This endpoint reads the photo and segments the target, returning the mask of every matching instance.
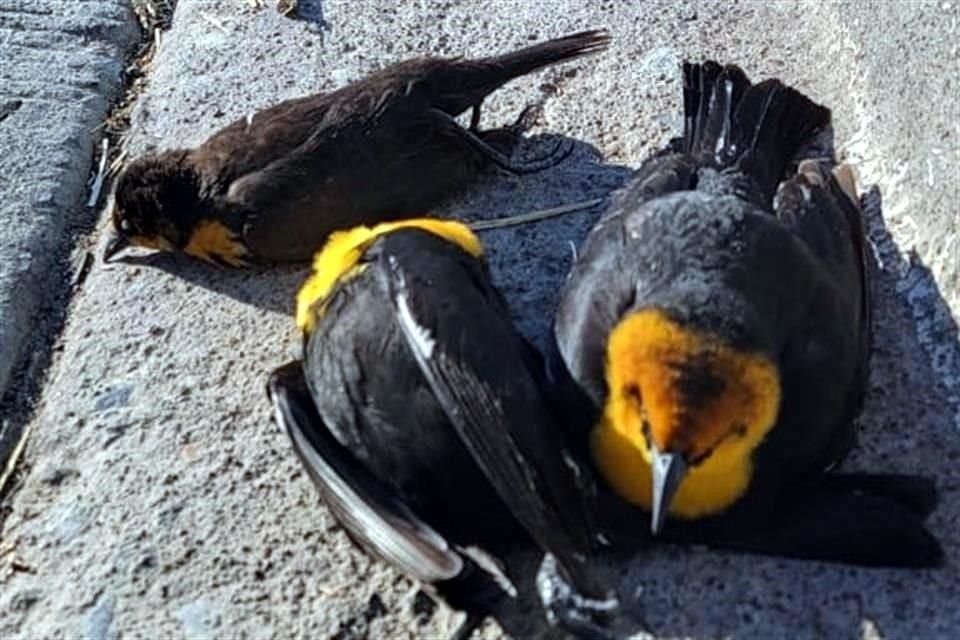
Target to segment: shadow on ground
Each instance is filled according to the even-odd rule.
[[[310,23],[322,35],[323,30],[328,30],[332,27],[331,23],[326,20],[323,4],[323,0],[278,0],[289,5],[295,3],[295,8],[288,16],[296,19],[303,20]]]
[[[293,315],[294,310],[294,295],[309,273],[309,268],[307,264],[245,269],[231,269],[208,264],[185,255],[161,252],[145,254],[132,253],[115,258],[113,262],[159,269],[169,273],[195,285],[228,297],[239,302],[270,311]]]
[[[480,232],[495,283],[504,292],[520,332],[541,348],[545,347],[560,289],[572,265],[575,247],[579,246],[605,206],[603,202],[591,208],[565,214],[535,223]],[[625,166],[605,163],[601,152],[590,144],[563,136],[547,134],[532,137],[520,152],[519,159],[541,157],[555,149],[558,143],[573,145],[570,155],[558,165],[533,175],[515,176],[492,173],[483,176],[468,192],[441,208],[437,213],[465,220],[482,220],[525,213],[605,197],[623,184],[632,170]]]

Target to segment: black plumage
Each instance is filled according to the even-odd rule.
[[[358,251],[328,254],[355,256],[355,265],[319,258],[315,266],[333,269],[332,286],[312,289],[309,281],[301,293],[302,325],[306,327],[303,362],[282,367],[271,377],[270,392],[280,420],[334,515],[361,546],[413,577],[434,585],[449,603],[480,620],[503,593],[503,577],[466,548],[477,547],[494,558],[532,542],[555,555],[570,582],[586,596],[603,595],[588,566],[593,544],[584,488],[579,484],[549,402],[541,356],[514,331],[504,299],[492,285],[475,237],[460,223],[432,221],[411,228],[404,220],[394,227],[331,238],[331,244],[344,242]],[[432,232],[437,228],[459,230],[447,238]]]
[[[922,526],[937,495],[930,480],[899,476],[823,475],[852,448],[869,369],[870,339],[869,274],[861,208],[850,168],[832,160],[830,111],[775,79],[752,85],[740,68],[710,62],[684,65],[685,135],[644,163],[590,233],[563,293],[554,324],[557,346],[573,382],[591,412],[590,456],[615,493],[652,513],[654,533],[663,527],[665,537],[765,553],[874,565],[931,565],[940,559],[939,545]],[[674,518],[663,526],[668,510]]]

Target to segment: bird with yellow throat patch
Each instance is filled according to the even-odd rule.
[[[525,112],[512,127],[483,131],[479,129],[480,107],[486,96],[511,80],[544,67],[603,50],[610,41],[605,31],[589,31],[547,41],[505,54],[479,59],[423,57],[397,63],[335,91],[285,101],[226,126],[196,148],[171,150],[134,160],[120,175],[112,199],[113,236],[106,245],[104,261],[130,245],[179,252],[222,265],[238,267],[254,263],[308,260],[333,230],[425,214],[469,184],[485,167],[496,166],[513,173],[537,172],[562,160],[563,152],[522,164],[509,157],[528,124]],[[472,108],[470,128],[462,127],[454,118]]]
[[[760,553],[870,565],[925,566],[939,562],[940,546],[922,525],[937,499],[929,479],[903,475],[825,474],[855,443],[855,424],[867,381],[870,346],[869,274],[862,211],[851,167],[832,163],[831,112],[774,78],[753,85],[739,67],[708,62],[683,65],[685,133],[642,165],[589,234],[563,292],[555,320],[555,335],[562,364],[592,411],[588,454],[614,494],[651,514],[649,528],[666,539],[689,540]]]
[[[593,538],[585,491],[555,423],[540,355],[514,330],[505,301],[491,283],[479,239],[462,223],[432,219],[412,219],[336,232],[315,259],[314,272],[297,296],[297,322],[304,334],[304,357],[275,371],[268,386],[276,417],[334,516],[361,547],[440,593],[453,606],[469,613],[468,626],[479,622],[499,599],[511,595],[515,578],[495,560],[508,551],[532,542],[554,555],[567,580],[588,601],[604,603],[605,593],[590,570]],[[552,603],[562,624],[581,630],[588,619],[578,612],[580,598],[569,598],[572,604]]]

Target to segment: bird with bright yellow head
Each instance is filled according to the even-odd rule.
[[[315,258],[313,272],[297,295],[297,324],[303,333],[303,357],[276,370],[267,384],[277,420],[290,437],[294,449],[332,513],[362,548],[438,592],[451,605],[469,615],[456,637],[468,637],[470,629],[492,613],[524,576],[501,562],[516,549],[539,547],[557,559],[559,585],[568,580],[576,597],[546,603],[562,625],[575,632],[592,623],[581,605],[599,597],[607,605],[606,589],[592,572],[593,532],[579,473],[559,432],[539,354],[514,328],[506,302],[492,283],[480,239],[463,223],[432,218],[412,218],[335,232]]]
[[[556,344],[571,379],[593,407],[588,452],[609,488],[626,502],[649,512],[652,533],[667,535],[723,522],[721,545],[783,555],[870,564],[929,565],[940,559],[939,546],[921,525],[936,498],[931,484],[904,476],[833,476],[822,473],[841,459],[855,441],[854,420],[859,411],[868,374],[870,319],[863,219],[851,168],[833,164],[829,110],[775,79],[752,84],[738,67],[711,62],[684,65],[685,134],[641,166],[588,236],[562,294],[555,321]],[[881,544],[856,546],[862,535],[874,535]]]

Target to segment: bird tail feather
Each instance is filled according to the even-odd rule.
[[[498,70],[503,82],[553,64],[604,50],[610,44],[610,34],[605,30],[590,30],[546,41],[508,53],[486,58],[479,62]]]
[[[708,61],[700,64],[685,63],[683,69],[684,91],[684,151],[693,154],[712,154],[723,167],[735,166],[754,179],[760,188],[771,197],[787,170],[805,148],[815,144],[819,134],[831,125],[830,109],[817,104],[795,89],[775,79],[769,79],[753,85],[740,67]]]

